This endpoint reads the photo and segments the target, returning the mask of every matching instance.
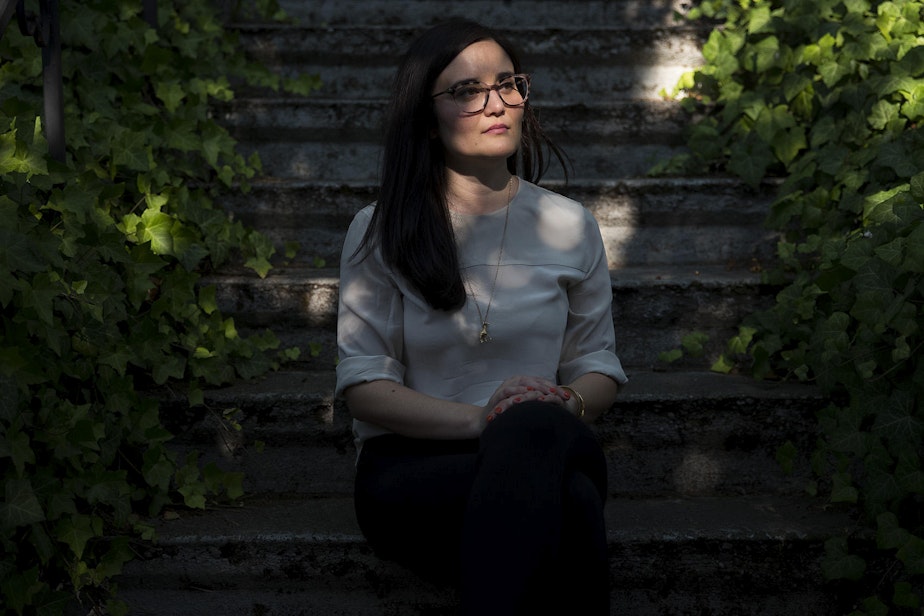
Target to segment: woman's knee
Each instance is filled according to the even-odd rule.
[[[488,425],[482,436],[482,440],[497,433],[511,432],[515,435],[529,434],[535,436],[545,433],[555,436],[563,436],[587,427],[583,423],[558,404],[540,401],[527,401],[512,406]]]

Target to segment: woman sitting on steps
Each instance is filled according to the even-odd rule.
[[[597,223],[580,204],[536,186],[551,153],[563,160],[559,152],[543,135],[530,104],[530,82],[512,48],[498,34],[473,22],[452,22],[431,29],[412,44],[397,73],[387,124],[379,200],[356,214],[342,253],[338,340],[337,392],[344,395],[353,418],[358,450],[355,504],[360,527],[376,551],[427,575],[447,576],[458,585],[464,615],[609,614],[609,571],[603,513],[607,485],[605,458],[589,424],[610,407],[626,377],[616,355],[607,260]]]

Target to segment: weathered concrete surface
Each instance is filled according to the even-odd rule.
[[[299,242],[300,254],[263,278],[228,267],[203,282],[216,285],[219,304],[243,333],[270,326],[287,346],[321,344],[319,354],[257,381],[206,392],[208,413],[190,409],[173,397],[163,414],[177,431],[176,449],[202,449],[204,459],[247,474],[244,505],[159,521],[160,543],[126,568],[119,587],[136,613],[187,616],[440,615],[457,613],[454,594],[374,555],[358,532],[350,500],[355,455],[347,410],[333,398],[338,261],[346,226],[357,211],[375,199],[382,111],[398,55],[419,29],[453,15],[473,16],[507,31],[522,50],[544,126],[572,157],[574,169],[567,186],[554,168],[543,184],[583,203],[599,220],[610,263],[618,347],[632,379],[611,412],[595,426],[608,457],[610,501],[608,505],[613,614],[748,616],[833,615],[850,612],[850,591],[821,581],[818,564],[825,539],[844,534],[852,521],[802,494],[810,473],[807,458],[815,437],[814,412],[825,403],[813,387],[765,383],[706,371],[745,316],[772,302],[776,289],[761,283],[760,272],[772,258],[776,238],[762,227],[774,186],[754,191],[726,177],[647,178],[650,166],[681,150],[688,117],[658,93],[701,60],[698,47],[709,31],[673,19],[687,7],[682,0],[528,0],[451,2],[435,0],[282,0],[299,25],[238,24],[242,45],[278,73],[317,72],[324,88],[305,98],[240,87],[236,103],[215,107],[215,113],[242,142],[242,150],[260,152],[265,170],[250,193],[233,195],[223,204],[232,216],[266,233],[278,246]],[[679,347],[683,336],[696,330],[710,335],[704,358],[664,367],[657,354]],[[792,475],[784,473],[774,458],[785,442],[797,446]],[[221,420],[221,412],[237,408],[238,432]]]
[[[242,507],[189,515],[158,523],[159,545],[126,568],[121,582],[133,589],[122,596],[141,608],[156,600],[157,614],[269,614],[374,613],[417,614],[450,613],[456,603],[450,590],[423,581],[399,566],[374,558],[359,534],[350,500],[329,498],[247,503]],[[849,524],[848,518],[803,501],[743,497],[698,499],[610,500],[606,509],[612,568],[612,606],[614,614],[676,614],[687,613],[792,614],[795,609],[815,615],[835,614],[833,588],[827,586],[814,574],[820,543],[833,526]]]
[[[594,427],[608,456],[610,493],[615,497],[652,498],[662,495],[680,496],[793,495],[801,494],[810,478],[807,459],[816,437],[815,412],[826,403],[815,388],[798,384],[766,383],[743,377],[693,372],[653,372],[628,368],[630,379],[613,408]],[[351,495],[355,457],[348,412],[340,400],[333,400],[334,374],[329,371],[289,371],[272,374],[255,382],[207,392],[206,403],[212,411],[199,417],[183,412],[180,400],[165,406],[164,416],[181,435],[175,442],[176,448],[202,450],[204,461],[214,461],[227,470],[246,472],[245,487],[250,494]],[[791,473],[785,473],[776,460],[777,448],[791,442],[798,450]],[[236,409],[241,430],[231,430],[219,417],[224,409]]]

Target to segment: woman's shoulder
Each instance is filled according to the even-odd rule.
[[[550,216],[563,217],[567,220],[577,222],[597,224],[591,212],[578,201],[561,194],[521,179],[522,187],[521,192],[527,207],[536,217],[543,218]]]
[[[372,220],[376,205],[374,202],[363,207],[355,213],[350,224],[350,233],[364,232],[369,226]]]

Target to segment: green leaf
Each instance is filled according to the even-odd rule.
[[[173,463],[165,454],[163,449],[159,444],[148,449],[144,452],[142,472],[147,483],[151,486],[155,487],[164,492],[169,488],[171,480],[175,471],[175,467]]]
[[[791,441],[787,440],[784,444],[777,448],[776,455],[776,460],[785,474],[789,475],[793,472],[796,459],[798,455],[798,451],[796,447]]]
[[[155,94],[164,104],[168,112],[173,113],[179,108],[187,94],[178,81],[173,80],[158,82],[155,86]]]
[[[16,527],[44,521],[45,515],[28,479],[6,479],[4,489],[4,500],[0,505],[0,527],[8,531]]]
[[[883,130],[892,122],[898,118],[900,105],[890,103],[885,100],[879,100],[873,107],[868,119],[870,126],[877,130]]]
[[[912,584],[908,582],[898,582],[894,585],[893,594],[893,601],[897,606],[911,608],[916,608],[921,607],[922,601],[922,596],[920,592],[914,588]]]
[[[659,361],[666,363],[671,363],[682,358],[683,354],[682,350],[678,348],[666,351],[659,353]]]
[[[729,374],[735,367],[735,363],[724,354],[722,354],[710,367],[711,371],[723,374]]]
[[[56,526],[56,533],[60,540],[69,546],[73,555],[78,559],[82,559],[88,542],[96,537],[101,537],[103,533],[102,520],[98,517],[86,515],[71,515],[63,518]]]
[[[153,209],[147,209],[143,214],[141,218],[143,226],[139,238],[141,242],[150,242],[152,251],[156,254],[160,254],[173,255],[173,236],[171,232],[174,224],[174,219],[169,215]]]
[[[898,520],[895,514],[890,512],[880,514],[877,518],[877,546],[884,550],[897,549],[906,544],[910,537],[910,533],[906,530],[900,527]]]
[[[875,249],[874,253],[893,267],[900,267],[903,261],[903,256],[906,239],[902,237],[899,237],[886,244]]]
[[[825,545],[826,553],[822,563],[822,569],[826,578],[830,580],[844,579],[851,580],[859,580],[863,575],[866,569],[866,563],[861,557],[849,553],[847,539],[842,537],[836,537],[826,540]]]
[[[924,224],[918,224],[905,241],[906,256],[901,268],[907,271],[919,274],[924,273]]]
[[[112,162],[119,167],[123,166],[132,171],[149,171],[152,167],[152,152],[147,133],[123,129],[117,132],[112,141]]]
[[[898,557],[904,564],[906,568],[911,575],[920,575],[924,574],[924,539],[916,536],[910,536],[904,545],[897,552]]]
[[[36,461],[35,455],[29,438],[25,433],[15,430],[11,430],[5,435],[8,442],[4,443],[7,448],[6,455],[10,457],[16,469],[18,477],[23,478],[26,465],[34,465]]]
[[[272,264],[264,257],[251,257],[245,262],[245,266],[258,274],[261,278],[265,278],[266,276],[272,268]]]
[[[774,162],[774,157],[767,145],[750,135],[748,137],[731,145],[730,158],[728,165],[729,169],[754,188],[758,187],[768,168]]]
[[[901,391],[895,391],[890,398],[888,405],[877,413],[873,431],[892,442],[899,443],[919,444],[924,442],[924,420],[917,416],[915,408],[916,403],[913,396]]]
[[[164,356],[154,368],[153,373],[154,382],[159,385],[164,384],[170,378],[180,379],[184,376],[186,367],[186,360],[180,357],[172,356]]]
[[[25,571],[15,571],[0,580],[0,588],[9,607],[18,614],[28,613],[27,608],[33,604],[33,597],[41,593],[43,585],[39,580],[39,570],[37,566]]]

